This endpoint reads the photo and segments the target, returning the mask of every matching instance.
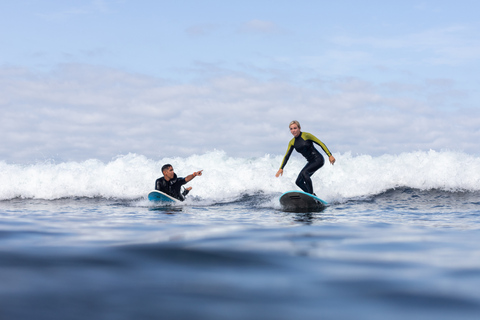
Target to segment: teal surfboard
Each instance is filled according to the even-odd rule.
[[[148,195],[148,200],[165,204],[172,204],[181,203],[181,201],[166,194],[162,192],[157,190],[152,190]]]
[[[328,204],[327,202],[311,194],[300,191],[288,191],[281,195],[279,200],[283,210],[288,211],[297,212],[320,211],[324,209]]]

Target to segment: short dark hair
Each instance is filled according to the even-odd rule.
[[[170,164],[166,164],[164,165],[163,165],[161,169],[162,173],[166,170],[167,170],[171,167],[173,166]]]

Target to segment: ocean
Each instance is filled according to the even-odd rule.
[[[479,319],[480,308],[480,157],[452,151],[422,151],[380,156],[337,154],[335,166],[327,164],[312,177],[316,194],[330,204],[323,211],[296,213],[282,211],[278,199],[283,192],[298,189],[293,182],[305,162],[299,154],[293,154],[281,178],[274,177],[284,155],[269,155],[251,158],[232,157],[221,151],[215,150],[204,154],[181,158],[150,159],[138,154],[121,155],[108,162],[93,159],[81,162],[39,161],[29,164],[0,163],[0,319],[276,319]],[[171,163],[179,177],[204,169],[203,174],[187,184],[193,188],[185,202],[175,207],[162,207],[145,199],[165,163]]]

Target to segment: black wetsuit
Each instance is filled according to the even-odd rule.
[[[300,172],[296,181],[296,185],[300,187],[303,191],[308,193],[313,194],[313,185],[310,177],[320,168],[324,165],[325,160],[318,150],[314,147],[313,143],[315,143],[321,147],[328,156],[332,156],[326,145],[313,135],[302,131],[299,136],[295,138],[295,136],[289,143],[287,151],[280,168],[282,170],[288,161],[290,156],[294,149],[305,157],[308,163],[305,166]]]
[[[186,184],[185,178],[177,178],[176,174],[175,173],[173,179],[166,181],[164,177],[162,177],[156,180],[155,186],[155,190],[157,190],[165,193],[181,201],[185,201],[185,196],[188,194],[189,190],[184,190],[182,193],[181,190],[182,185]]]

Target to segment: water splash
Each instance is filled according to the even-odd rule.
[[[209,201],[226,201],[236,199],[245,194],[279,194],[289,190],[296,189],[295,180],[298,173],[305,164],[305,160],[299,155],[294,153],[280,178],[274,177],[284,155],[266,155],[262,157],[248,158],[229,157],[224,151],[213,151],[200,155],[195,155],[185,158],[177,158],[149,159],[142,155],[133,154],[121,155],[107,163],[94,159],[81,162],[45,162],[26,165],[10,164],[0,161],[0,200],[19,198],[46,199],[56,199],[74,197],[96,197],[126,199],[138,199],[146,196],[149,191],[153,189],[155,180],[161,176],[161,166],[166,163],[172,164],[178,176],[185,176],[203,168],[204,175],[196,178],[187,185],[194,187],[189,196]],[[407,187],[423,190],[436,189],[450,191],[480,191],[480,158],[467,154],[448,151],[419,151],[394,155],[386,155],[374,157],[368,155],[336,154],[337,163],[333,166],[327,164],[312,176],[315,192],[327,201],[342,201],[342,199],[375,195],[394,188]]]

